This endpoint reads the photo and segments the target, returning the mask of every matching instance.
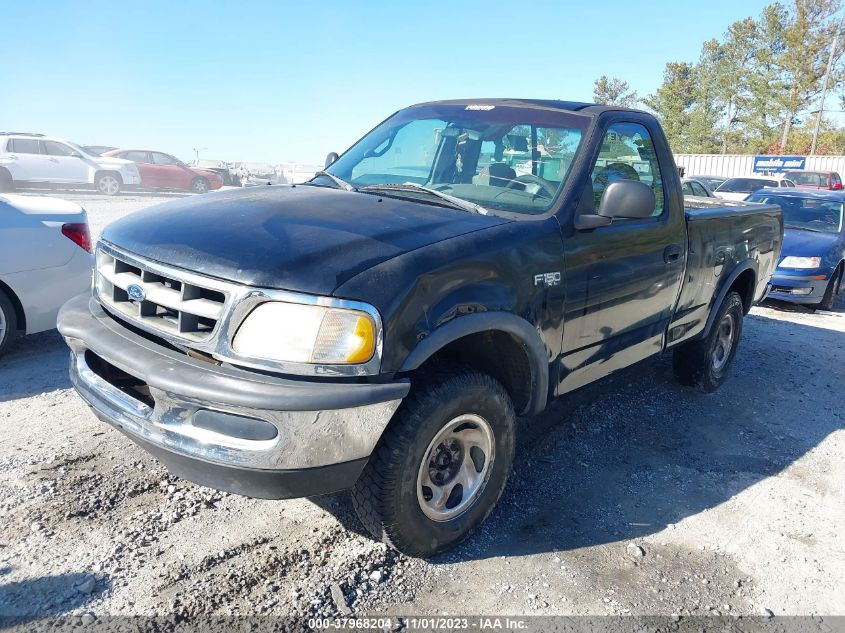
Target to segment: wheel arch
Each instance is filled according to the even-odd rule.
[[[124,182],[120,173],[121,172],[111,169],[107,169],[99,168],[95,170],[94,177],[95,184],[97,180],[100,176],[107,174],[113,175],[119,180],[122,185]]]
[[[744,312],[747,314],[753,306],[758,276],[758,266],[756,261],[751,258],[737,264],[725,280],[716,296],[709,313],[705,327],[701,335],[703,337],[707,336],[714,322],[719,307],[730,292],[737,291],[742,299]]]
[[[504,385],[512,399],[517,413],[521,415],[535,415],[545,408],[548,398],[549,363],[547,351],[536,330],[528,321],[511,313],[485,312],[458,317],[444,324],[419,342],[402,363],[398,373],[411,373],[428,363],[444,358],[456,359],[494,377]]]
[[[26,314],[22,304],[16,293],[14,291],[10,286],[1,280],[0,281],[0,289],[9,299],[14,309],[17,322],[17,327],[20,332],[26,333]]]

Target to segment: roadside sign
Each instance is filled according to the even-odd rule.
[[[753,172],[758,173],[770,172],[777,173],[793,170],[804,170],[807,157],[801,156],[755,156],[753,164]]]

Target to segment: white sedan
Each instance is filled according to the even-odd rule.
[[[55,328],[58,310],[64,302],[90,288],[93,263],[86,211],[78,205],[58,198],[0,194],[0,356],[7,349],[10,342],[18,335],[38,332]]]
[[[753,193],[763,188],[790,187],[795,187],[795,184],[790,180],[780,175],[768,176],[753,176],[729,178],[719,185],[713,192],[716,197],[729,200],[735,200],[740,201],[744,200]]]

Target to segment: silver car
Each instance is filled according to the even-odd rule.
[[[90,289],[93,263],[86,211],[78,205],[58,198],[9,194],[0,194],[0,356],[15,337],[55,328],[58,310],[67,300]]]

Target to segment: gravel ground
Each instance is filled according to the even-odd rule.
[[[655,359],[562,399],[538,417],[521,420],[515,471],[499,507],[477,535],[453,553],[425,562],[395,554],[364,535],[345,494],[313,500],[261,501],[225,494],[178,480],[119,433],[97,421],[68,385],[66,348],[55,331],[23,338],[0,363],[0,615],[33,616],[73,614],[85,622],[108,615],[345,614],[428,614],[705,615],[710,614],[845,615],[845,550],[841,539],[845,516],[845,425],[842,395],[845,354],[845,305],[827,314],[776,305],[755,308],[747,319],[732,379],[716,394],[702,395],[673,383],[670,358]],[[164,198],[136,195],[112,199],[68,193],[88,209],[94,235],[110,220]]]

